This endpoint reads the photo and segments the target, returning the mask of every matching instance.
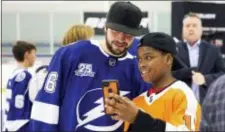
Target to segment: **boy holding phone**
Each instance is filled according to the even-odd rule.
[[[152,82],[152,88],[148,91],[135,98],[132,103],[128,98],[119,97],[119,95],[111,93],[105,101],[105,106],[109,114],[115,114],[111,117],[116,120],[122,120],[126,121],[125,131],[140,132],[146,132],[155,131],[159,132],[170,131],[198,131],[199,129],[201,111],[200,106],[196,98],[191,90],[184,82],[177,80],[172,76],[171,71],[176,69],[176,65],[179,63],[175,56],[176,54],[176,45],[172,37],[164,33],[149,33],[140,40],[140,44],[138,48],[138,55],[139,69],[143,78],[145,82]]]

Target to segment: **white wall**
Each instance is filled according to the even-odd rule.
[[[21,12],[26,11],[36,11],[40,12],[53,11],[79,11],[106,11],[108,10],[110,5],[116,1],[3,1],[2,4],[3,11],[17,11]],[[130,1],[140,7],[141,9],[145,11],[162,12],[170,12],[171,10],[171,2],[173,1]],[[198,2],[218,3],[225,3],[225,1],[200,1]],[[190,1],[192,0],[188,0]]]
[[[51,11],[55,12],[62,11],[108,11],[110,5],[116,1],[3,1],[2,3],[3,13],[4,11],[11,12],[17,11],[20,12],[28,11],[30,12],[35,11],[42,12]],[[171,10],[171,1],[130,1],[140,7],[143,11],[151,10],[155,12],[170,12]]]
[[[42,41],[40,42],[49,40],[49,32],[47,27],[49,23],[50,17],[48,20],[49,12],[53,12],[57,13],[64,14],[65,18],[61,15],[54,16],[58,20],[53,22],[59,22],[64,21],[56,28],[62,29],[66,29],[69,27],[65,27],[68,22],[75,23],[82,23],[82,17],[83,11],[103,11],[108,12],[110,5],[116,1],[2,1],[2,8],[4,19],[3,23],[4,27],[3,42],[12,42],[9,40],[19,39],[28,39]],[[139,7],[140,7],[142,11],[147,11],[149,16],[149,27],[151,31],[164,31],[170,34],[171,5],[171,1],[130,1]],[[31,22],[30,26],[31,25],[38,22],[37,27],[41,25],[40,23],[46,23],[44,30],[43,28],[45,34],[40,33],[35,29],[39,29],[42,32],[41,28],[31,27],[32,30],[37,31],[31,35],[29,30],[22,30],[24,26],[26,29],[30,22]],[[42,21],[31,21],[26,20],[32,17],[36,19],[41,19],[32,13],[38,13],[37,15],[42,17]],[[64,31],[60,31],[58,34],[58,30],[54,33],[57,38],[61,38]],[[7,33],[15,30],[19,32],[11,33],[15,35],[14,36]],[[67,14],[66,15],[63,13],[70,13],[69,15]],[[67,20],[67,18],[71,18],[71,20]],[[10,23],[13,26],[9,26]],[[18,21],[23,21],[21,22],[16,22]],[[29,18],[26,16],[29,15]]]
[[[50,11],[52,12],[56,12],[60,11],[61,12],[66,11],[64,12],[71,11],[84,11],[82,10],[89,11],[104,11],[108,9],[109,2],[107,1],[3,1],[3,7],[2,5],[3,11],[10,11],[28,12],[26,11],[33,12],[31,11],[38,12],[46,12]],[[25,7],[27,8],[24,8]]]

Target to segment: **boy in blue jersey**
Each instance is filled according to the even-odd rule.
[[[29,131],[29,122],[32,103],[30,100],[28,87],[31,76],[27,69],[30,67],[32,67],[35,61],[36,57],[36,47],[32,44],[28,42],[22,41],[17,41],[12,50],[14,57],[18,63],[18,67],[13,73],[10,77],[7,84],[7,96],[6,100],[8,105],[6,111],[6,117],[7,115],[6,122],[6,131]]]
[[[117,2],[112,5],[107,15],[107,19],[105,29],[105,41],[102,42],[85,40],[70,44],[59,49],[54,55],[48,68],[48,74],[41,89],[36,98],[33,105],[31,117],[32,129],[34,131],[74,131],[78,132],[105,131],[123,132],[123,121],[115,121],[109,116],[104,113],[103,96],[101,85],[102,80],[109,79],[114,79],[119,80],[120,94],[129,98],[132,99],[148,89],[150,86],[142,80],[134,57],[127,52],[133,40],[135,35],[139,35],[139,26],[142,16],[141,10],[130,2]]]

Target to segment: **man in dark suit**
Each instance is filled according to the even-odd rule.
[[[186,67],[179,70],[173,72],[173,76],[176,78],[185,82],[191,87],[198,100],[202,103],[204,99],[205,95],[207,91],[207,87],[216,79],[220,76],[225,73],[225,63],[221,56],[220,51],[216,47],[209,43],[201,39],[203,29],[201,19],[195,14],[191,13],[186,15],[185,16],[183,20],[183,41],[179,43],[178,42],[177,48],[178,52],[177,57],[185,63]]]

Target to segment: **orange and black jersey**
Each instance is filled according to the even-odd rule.
[[[134,99],[133,101],[140,109],[138,114],[134,123],[130,127],[129,123],[125,122],[125,131],[130,131],[128,130],[146,132],[153,131],[198,131],[200,122],[201,110],[200,106],[196,98],[191,90],[183,81],[177,81],[162,90],[156,91],[152,90],[145,92],[139,96]]]

